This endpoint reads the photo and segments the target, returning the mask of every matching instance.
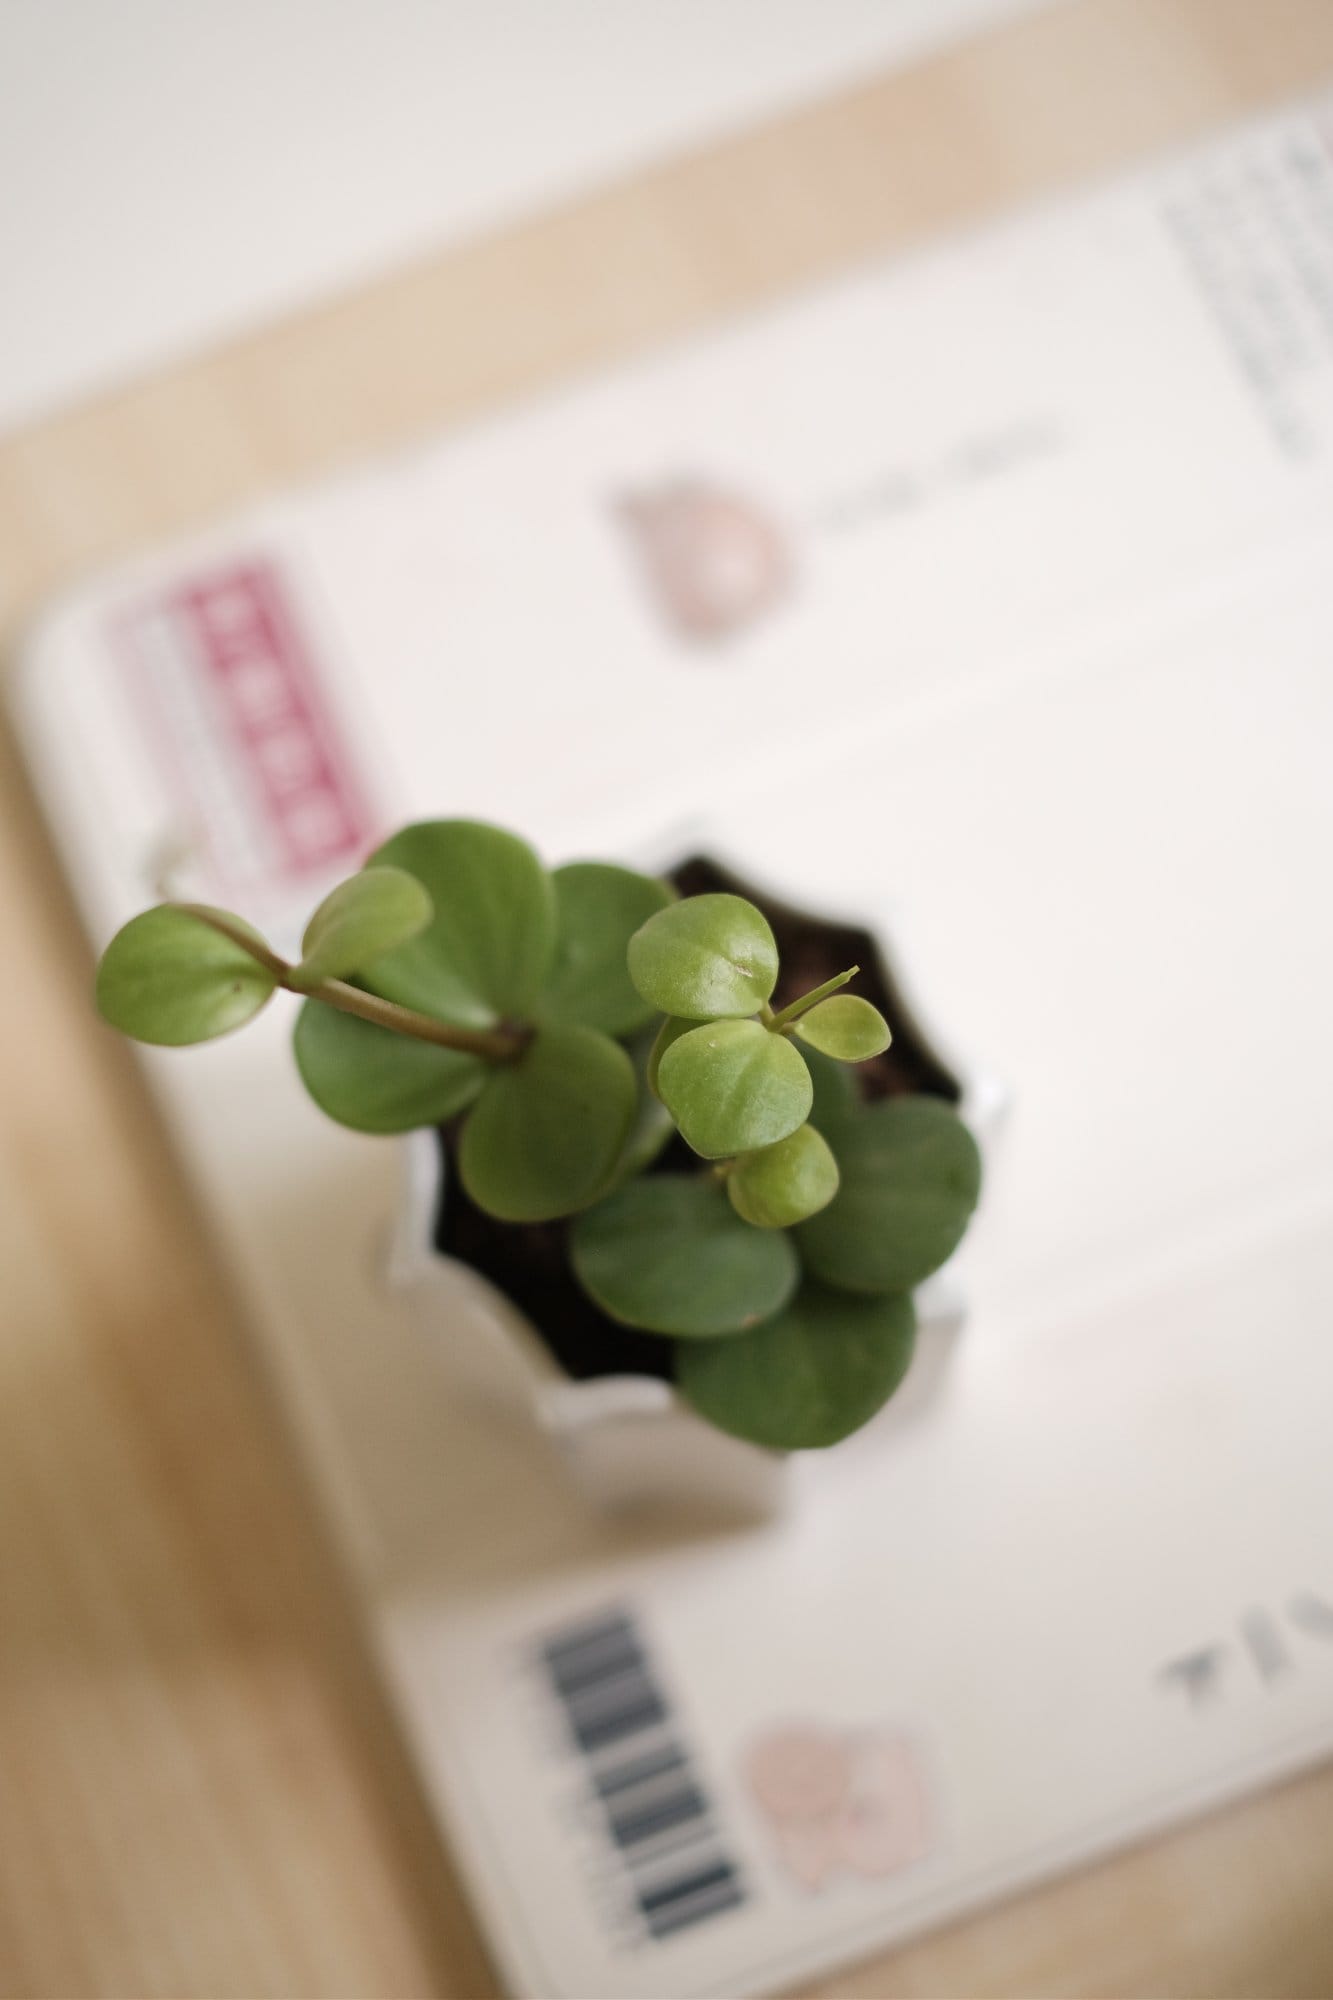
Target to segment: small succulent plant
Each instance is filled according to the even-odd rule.
[[[524,840],[489,824],[454,819],[405,826],[318,906],[290,963],[242,918],[201,904],[165,903],[134,917],[109,944],[97,972],[97,1006],[111,1025],[142,1042],[182,1046],[241,1027],[282,987],[302,997],[293,1040],[298,1071],[312,1100],[341,1124],[377,1135],[443,1125],[454,1170],[475,1206],[515,1228],[568,1217],[568,1259],[587,1298],[619,1325],[671,1337],[679,1393],[721,1430],[779,1450],[831,1445],[859,1427],[894,1393],[910,1362],[914,1337],[913,1289],[958,1246],[978,1196],[981,1169],[973,1137],[948,1105],[927,1095],[863,1102],[854,1069],[889,1046],[889,1027],[871,1002],[847,991],[855,966],[775,1011],[780,968],[772,928],[754,904],[729,892],[678,898],[668,883],[612,864],[576,862],[549,872]]]

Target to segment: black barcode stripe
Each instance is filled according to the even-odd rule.
[[[653,1686],[644,1662],[640,1661],[629,1667],[619,1665],[609,1666],[599,1678],[580,1682],[572,1686],[556,1682],[557,1689],[568,1708],[573,1712],[586,1713],[622,1706],[639,1698],[643,1690]]]
[[[539,1647],[539,1657],[600,1808],[610,1845],[629,1874],[634,1901],[649,1935],[658,1940],[745,1902],[746,1894],[739,1872],[720,1841],[710,1797],[678,1735],[672,1706],[653,1670],[635,1621],[624,1611],[614,1611],[549,1636]]]
[[[610,1825],[618,1845],[628,1847],[692,1819],[705,1817],[708,1804],[695,1786],[690,1785],[656,1806],[628,1815],[611,1818]]]
[[[639,1900],[646,1913],[652,1915],[673,1904],[685,1901],[702,1891],[719,1886],[734,1879],[734,1872],[729,1863],[719,1862],[713,1866],[659,1889],[641,1891]]]
[[[584,1689],[598,1686],[608,1676],[643,1673],[645,1664],[637,1649],[618,1643],[615,1651],[600,1649],[590,1655],[580,1654],[571,1666],[551,1666],[552,1677],[562,1694],[573,1695]]]
[[[587,1753],[606,1748],[628,1736],[636,1735],[665,1722],[667,1711],[657,1695],[649,1690],[634,1702],[607,1712],[580,1717],[572,1709],[569,1716],[580,1748]]]
[[[587,1643],[547,1661],[548,1669],[557,1685],[563,1690],[594,1684],[607,1672],[643,1670],[644,1663],[640,1649],[631,1636],[616,1631],[601,1640]]]
[[[632,1857],[635,1868],[641,1870],[658,1865],[672,1865],[676,1855],[691,1849],[698,1849],[700,1838],[700,1827],[696,1824],[688,1824],[653,1836],[650,1843],[641,1843]]]
[[[614,1772],[594,1774],[594,1784],[604,1799],[612,1798],[622,1791],[640,1786],[651,1780],[686,1768],[686,1757],[678,1747],[672,1745],[629,1764],[620,1766]]]
[[[728,1869],[711,1874],[706,1885],[682,1891],[645,1914],[651,1934],[660,1939],[709,1917],[740,1906],[745,1900],[743,1888],[734,1870]]]
[[[564,1656],[590,1642],[600,1641],[608,1632],[617,1631],[634,1636],[635,1627],[628,1613],[599,1614],[599,1616],[567,1628],[543,1641],[542,1652],[546,1658],[552,1659]]]

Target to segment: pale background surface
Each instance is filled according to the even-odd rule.
[[[127,1053],[94,1027],[86,999],[87,958],[7,739],[0,734],[0,908],[17,939],[0,995],[0,1992],[15,1995],[476,1995],[492,1991],[476,1938],[361,1656],[351,1620],[198,1219],[192,1215]],[[7,644],[40,596],[97,563],[284,482],[413,436],[897,244],[1189,135],[1333,75],[1333,7],[1321,0],[1078,0],[967,49],[448,256],[0,445],[0,626]],[[1320,1995],[1333,1992],[1329,1905],[1333,1778],[1327,1771],[818,1987],[823,1995]]]
[[[58,404],[377,273],[397,262],[559,202],[586,188],[1044,3],[1040,0],[229,0],[0,0],[0,272],[0,432]]]

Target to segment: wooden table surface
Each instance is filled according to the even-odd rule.
[[[0,1992],[28,1996],[489,1995],[497,1989],[360,1647],[354,1619],[210,1250],[124,1050],[90,1018],[87,958],[9,740],[0,735],[0,915],[10,943],[0,998]],[[475,246],[452,251],[347,299],[0,442],[0,628],[8,643],[43,596],[99,564],[286,482],[319,474],[933,231],[1117,164],[1333,77],[1333,0],[1074,0],[916,70],[860,89]],[[825,1995],[1333,1995],[1333,1772],[1324,1772],[811,1989]]]

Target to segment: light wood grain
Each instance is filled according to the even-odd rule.
[[[0,997],[0,1991],[14,1995],[486,1995],[495,1988],[361,1651],[354,1623],[209,1247],[121,1049],[95,1028],[86,999],[88,963],[11,748],[0,739],[0,908],[13,944]],[[859,259],[1113,165],[1333,75],[1331,0],[1081,0],[902,77],[883,81],[497,238],[426,262],[362,293],[0,443],[0,627],[8,639],[49,591],[100,563],[245,500],[756,303]],[[822,1995],[1330,1995],[1333,1984],[1333,1775],[1319,1775],[813,1989]]]

